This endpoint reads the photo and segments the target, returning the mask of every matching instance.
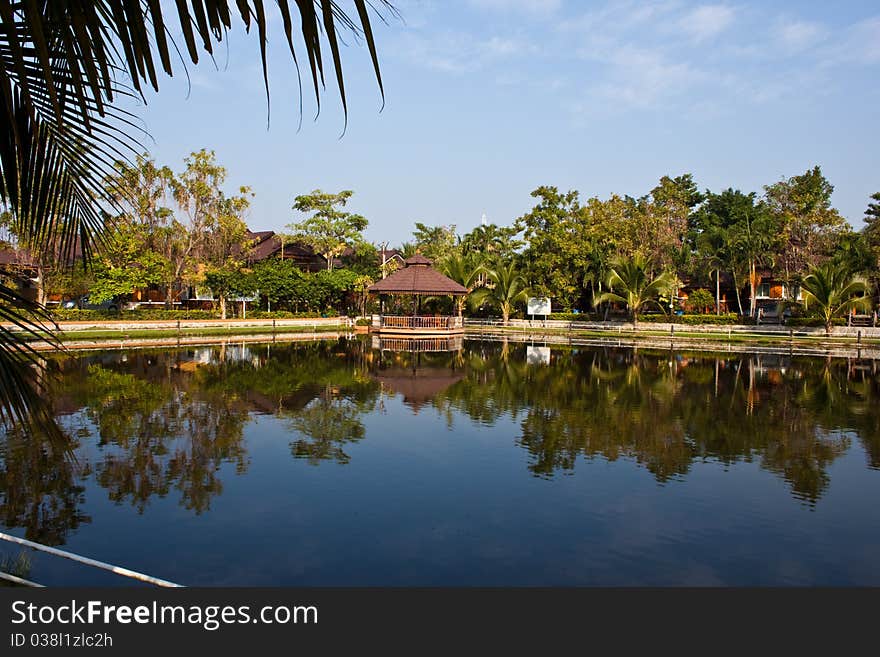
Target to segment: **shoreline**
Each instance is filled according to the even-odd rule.
[[[693,326],[646,324],[596,324],[547,321],[512,320],[508,326],[480,320],[467,320],[464,337],[469,339],[510,340],[516,342],[542,342],[549,345],[641,348],[729,353],[766,353],[820,357],[825,356],[880,360],[880,328],[838,327],[830,337],[821,330],[788,328],[777,326]],[[357,335],[349,318],[321,318],[317,319],[255,320],[210,320],[122,322],[68,322],[59,325],[58,337],[64,350],[71,351],[209,345],[224,341],[259,343],[306,341]],[[55,348],[49,341],[33,340],[28,343],[36,351],[50,351]]]

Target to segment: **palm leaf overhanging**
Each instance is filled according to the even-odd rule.
[[[174,6],[155,0],[0,0],[0,201],[10,214],[13,231],[34,257],[48,256],[69,264],[77,257],[87,264],[95,249],[100,247],[121,191],[107,188],[116,160],[128,160],[140,150],[137,136],[143,132],[134,116],[115,106],[120,96],[142,96],[147,86],[158,91],[160,71],[173,76],[172,59],[197,63],[202,53],[210,56],[236,22],[257,31],[268,104],[267,40],[268,20],[264,0],[178,0]],[[301,39],[319,109],[325,83],[324,58],[328,49],[345,115],[347,106],[340,49],[343,34],[350,33],[367,44],[380,92],[384,96],[370,14],[396,13],[388,0],[352,0],[356,17],[331,0],[277,0],[276,7],[297,76],[299,69],[296,42]],[[19,330],[0,329],[0,415],[3,422],[49,417],[45,409],[37,410],[39,398],[33,387],[35,356],[22,340],[23,333],[45,336],[49,315],[24,299],[7,284],[0,288],[0,320]],[[173,24],[182,36],[183,48],[178,48],[168,28]]]

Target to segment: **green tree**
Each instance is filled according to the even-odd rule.
[[[581,259],[577,258],[582,244],[578,230],[585,225],[577,191],[562,193],[554,186],[541,186],[530,194],[539,201],[530,211],[516,220],[523,228],[526,247],[521,259],[524,264],[528,285],[539,293],[552,295],[563,308],[572,308],[582,294],[584,273]]]
[[[715,273],[715,311],[718,316],[721,312],[721,274],[730,260],[727,229],[720,226],[714,226],[700,234],[696,240],[696,257]]]
[[[249,206],[251,193],[248,187],[240,187],[238,195],[227,197],[221,194],[217,204],[216,214],[204,238],[200,252],[200,265],[204,266],[205,282],[218,297],[222,319],[226,318],[228,297],[233,294],[246,295],[254,291],[251,278],[243,275],[242,269],[247,261],[252,245],[252,241],[243,217]],[[214,281],[215,285],[209,283],[208,278]]]
[[[745,283],[758,285],[754,278],[758,264],[767,264],[771,255],[767,250],[773,245],[774,236],[769,219],[758,204],[754,193],[746,194],[738,190],[729,188],[719,193],[706,192],[704,203],[691,215],[689,240],[698,250],[698,257],[705,262],[710,262],[716,273],[716,294],[720,296],[720,271],[724,270],[732,274],[739,312],[744,312],[740,292]],[[754,287],[752,291],[751,299],[755,298]]]
[[[486,270],[477,253],[473,253],[469,255],[455,252],[440,261],[440,271],[448,277],[468,289],[469,294],[477,286]],[[455,307],[457,315],[462,316],[464,306],[467,301],[467,296],[460,296],[455,298]]]
[[[176,181],[173,173],[169,167],[159,165],[146,154],[136,156],[134,162],[118,161],[114,164],[114,172],[105,180],[105,188],[123,210],[116,220],[117,234],[111,241],[123,240],[129,243],[129,248],[141,255],[148,253],[154,261],[155,275],[151,276],[148,284],[161,284],[166,290],[166,303],[170,306],[176,281],[174,267],[172,263],[174,248],[181,236],[181,227],[170,206]],[[160,260],[165,262],[160,267]]]
[[[634,324],[638,324],[639,313],[650,304],[662,308],[657,300],[660,295],[669,290],[672,285],[674,278],[671,274],[665,272],[655,277],[650,276],[648,260],[639,254],[629,259],[616,261],[612,266],[607,284],[611,291],[603,293],[596,298],[596,303],[612,302],[623,303],[629,310]]]
[[[360,215],[342,210],[354,193],[348,189],[335,194],[325,193],[320,190],[314,190],[310,194],[297,196],[292,209],[306,213],[312,212],[312,216],[300,222],[291,224],[287,227],[294,239],[309,246],[325,259],[328,271],[332,271],[334,259],[343,253],[347,247],[355,247],[363,242],[362,232],[368,225],[367,219]]]
[[[651,203],[644,206],[643,213],[654,217],[652,235],[645,241],[645,245],[652,245],[654,263],[657,267],[665,268],[675,264],[682,266],[682,255],[686,256],[691,252],[683,248],[688,232],[690,216],[695,208],[704,200],[704,195],[700,193],[694,180],[692,174],[684,174],[676,177],[664,176],[650,193]]]
[[[750,316],[755,316],[757,312],[757,288],[761,280],[761,276],[758,271],[758,266],[773,265],[778,236],[772,217],[765,212],[763,207],[759,205],[754,205],[750,208],[746,208],[742,218],[728,232],[734,259],[747,267],[750,290]],[[732,270],[737,271],[736,264]]]
[[[705,313],[707,309],[714,306],[715,302],[712,294],[707,290],[701,288],[693,291],[687,298],[687,306],[692,312]]]
[[[512,259],[524,243],[516,238],[521,229],[517,226],[499,226],[493,223],[478,226],[462,237],[460,246],[463,255],[476,254],[486,258],[496,257],[506,260]]]
[[[207,271],[204,276],[205,283],[218,298],[222,319],[227,319],[227,303],[232,296],[248,296],[256,291],[254,279],[246,272],[236,269],[225,268]]]
[[[818,165],[803,174],[766,186],[764,201],[768,210],[773,217],[778,237],[776,248],[778,262],[781,266],[783,278],[789,289],[793,289],[793,282],[821,257],[829,254],[838,234],[845,229],[846,223],[837,210],[830,205],[834,187],[823,175]]]
[[[93,263],[93,281],[89,292],[90,302],[99,303],[119,297],[129,296],[136,288],[144,288],[162,283],[166,279],[169,264],[161,255],[147,248],[144,238],[144,234],[139,227],[130,223],[121,223]]]
[[[277,259],[272,258],[256,263],[251,273],[253,281],[252,286],[267,302],[270,311],[273,304],[293,308],[304,301],[302,292],[305,286],[305,275],[294,261]]]
[[[487,303],[501,310],[504,325],[508,324],[510,316],[514,309],[516,304],[526,302],[528,295],[527,284],[522,274],[518,271],[513,263],[505,263],[499,260],[495,265],[486,269],[489,281],[486,287],[481,287],[471,293],[471,303],[476,306]]]
[[[849,229],[838,235],[831,256],[831,260],[846,268],[852,274],[862,273],[867,274],[872,273],[876,268],[876,257],[873,252],[870,244],[864,233],[853,231]]]
[[[833,329],[833,318],[846,314],[854,310],[867,310],[871,309],[870,287],[866,280],[859,276],[853,276],[847,267],[830,262],[813,268],[801,283],[801,290],[803,294],[805,307],[809,310],[814,309],[824,322],[826,333],[830,335]]]
[[[172,227],[170,258],[173,280],[178,285],[187,280],[192,281],[199,275],[199,261],[205,249],[208,236],[214,229],[225,209],[222,187],[226,178],[226,170],[218,163],[214,152],[204,149],[192,153],[184,160],[185,170],[174,179],[174,197],[184,221],[175,220]]]
[[[346,303],[350,295],[355,292],[361,275],[350,269],[336,269],[317,272],[311,276],[314,284],[311,301],[312,309],[321,310],[332,308],[343,314],[347,311]]]
[[[877,269],[880,258],[880,191],[869,197],[875,202],[869,203],[865,213],[864,221],[865,225],[861,232],[874,254],[874,260],[873,269]]]
[[[429,258],[436,261],[456,250],[456,225],[428,226],[420,222],[416,222],[413,235],[417,251]]]

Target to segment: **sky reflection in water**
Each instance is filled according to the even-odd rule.
[[[176,351],[105,352],[58,360],[61,376],[48,394],[76,446],[74,460],[14,433],[0,439],[0,522],[13,533],[190,585],[661,585],[880,584],[880,419],[878,363],[835,359],[679,354],[621,349],[530,349],[524,345],[466,341],[462,351],[424,354],[381,352],[364,340],[305,344],[228,346]],[[123,584],[117,578],[35,555],[30,576],[45,584]]]

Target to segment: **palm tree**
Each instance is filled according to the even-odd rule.
[[[508,325],[510,315],[516,304],[527,300],[528,294],[525,279],[512,263],[506,263],[499,261],[495,266],[486,270],[490,285],[476,289],[470,296],[472,304],[478,306],[487,303],[499,308],[502,312],[503,324]]]
[[[607,285],[612,291],[598,295],[595,299],[595,304],[606,302],[616,302],[625,304],[630,311],[634,324],[638,324],[638,317],[643,308],[652,304],[662,308],[657,300],[658,295],[669,290],[675,279],[667,271],[655,277],[650,276],[648,260],[639,254],[630,259],[619,259],[612,266],[607,281]]]
[[[801,283],[805,308],[815,308],[824,322],[826,334],[830,335],[833,329],[833,317],[846,314],[856,309],[867,310],[871,309],[870,286],[864,277],[851,275],[845,266],[834,262],[829,262],[811,270]]]
[[[720,275],[722,268],[729,258],[730,252],[726,230],[721,227],[715,227],[701,234],[697,241],[698,250],[702,253],[705,264],[715,273],[715,307],[716,315],[721,315],[720,296]]]
[[[440,262],[440,269],[445,275],[468,289],[469,294],[477,285],[481,275],[486,269],[476,256],[465,256],[455,251]],[[463,308],[467,300],[467,296],[460,296],[455,299],[456,312],[460,317],[463,313]]]
[[[185,53],[194,65],[202,53],[209,57],[236,21],[257,32],[268,103],[267,27],[271,20],[261,0],[203,0],[191,3],[129,2],[118,0],[38,0],[31,2],[0,1],[0,204],[11,213],[11,230],[39,262],[53,256],[67,262],[80,252],[86,265],[106,237],[105,217],[119,215],[121,190],[107,189],[103,181],[112,179],[113,165],[142,151],[131,131],[141,131],[134,116],[116,106],[119,97],[143,96],[146,86],[158,91],[159,69],[173,76],[172,60]],[[278,0],[276,9],[295,67],[298,63],[296,47],[304,50],[318,107],[324,80],[325,45],[329,50],[344,113],[347,109],[339,45],[348,31],[364,39],[370,54],[380,91],[384,94],[368,9],[397,13],[388,1],[352,0],[357,16],[349,16],[336,1],[309,2]],[[36,357],[15,332],[0,329],[0,422],[36,423],[42,430],[55,430],[46,406],[34,390]],[[38,306],[29,303],[7,284],[0,286],[0,319],[38,335],[51,335],[51,318]],[[181,48],[171,40],[172,23],[183,34]],[[295,25],[303,39],[295,48]]]
[[[755,213],[750,213],[728,232],[728,238],[735,257],[741,260],[748,268],[748,276],[750,287],[750,316],[757,316],[757,288],[760,282],[760,276],[757,270],[758,265],[773,265],[772,248],[776,237],[766,215],[762,213],[760,209],[756,209]]]

